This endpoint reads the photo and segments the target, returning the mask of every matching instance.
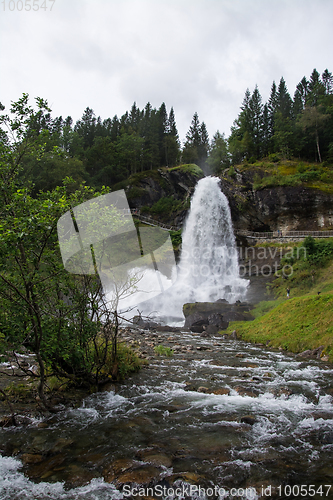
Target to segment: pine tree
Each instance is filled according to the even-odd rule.
[[[95,137],[96,119],[94,112],[91,108],[87,107],[85,110],[81,120],[77,121],[73,130],[78,133],[79,137],[81,137],[83,141],[83,145],[84,149],[92,146]]]
[[[228,145],[225,139],[224,135],[217,131],[214,135],[211,144],[209,155],[207,160],[207,164],[211,171],[215,174],[220,174],[222,170],[230,166],[230,160],[228,150]]]
[[[199,129],[200,133],[200,143],[198,147],[198,160],[199,166],[203,168],[207,160],[209,147],[209,137],[206,126],[204,122],[202,122]]]
[[[277,94],[277,104],[274,119],[274,132],[273,139],[275,152],[281,152],[284,156],[288,158],[292,152],[294,128],[292,108],[293,103],[286,86],[284,78],[281,76]]]
[[[186,135],[186,139],[182,153],[182,162],[187,164],[188,163],[197,163],[198,165],[199,159],[199,150],[198,150],[201,141],[200,136],[200,126],[199,117],[196,111],[193,116],[191,124],[189,130]]]
[[[179,137],[176,125],[175,116],[173,107],[172,107],[169,114],[167,125],[167,132],[165,140],[166,146],[166,160],[167,166],[171,167],[176,166],[179,160],[180,154],[180,144]]]
[[[270,143],[272,142],[271,140],[274,134],[274,127],[275,115],[277,107],[277,89],[275,81],[274,80],[271,87],[271,91],[267,106],[268,114],[268,129],[267,133]]]
[[[322,77],[322,81],[325,89],[325,93],[328,95],[333,93],[333,78],[332,73],[328,72],[328,69],[327,69],[323,72]]]
[[[248,131],[251,137],[252,147],[251,145],[250,155],[257,159],[261,157],[262,150],[263,132],[263,109],[262,100],[257,84],[249,101],[249,116]]]

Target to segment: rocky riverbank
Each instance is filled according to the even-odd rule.
[[[312,466],[317,481],[323,481],[326,468],[317,461],[320,454],[323,465],[329,460],[330,451],[321,445],[331,443],[332,437],[329,427],[331,421],[330,386],[332,375],[330,368],[317,361],[305,361],[285,352],[270,349],[263,345],[253,345],[216,335],[206,338],[195,332],[146,330],[130,328],[121,331],[121,339],[130,344],[147,363],[141,370],[122,383],[112,384],[103,391],[87,397],[81,405],[66,408],[60,414],[35,420],[17,432],[13,429],[7,429],[0,438],[1,455],[19,459],[26,479],[19,479],[26,489],[34,493],[33,482],[44,482],[38,487],[49,495],[41,498],[57,498],[52,489],[62,480],[69,491],[68,498],[76,498],[70,489],[84,486],[94,492],[97,487],[105,491],[112,491],[109,496],[113,498],[127,485],[137,484],[152,487],[163,484],[171,487],[181,483],[206,485],[215,484],[226,488],[247,486],[257,488],[262,484],[271,484],[276,489],[280,481],[287,481],[290,473],[299,484],[308,470],[309,456],[312,452],[317,454]],[[172,356],[159,356],[155,348],[161,345],[173,351]],[[291,446],[294,450],[292,457],[288,455]]]

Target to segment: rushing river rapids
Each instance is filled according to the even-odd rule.
[[[313,498],[333,498],[333,384],[333,368],[318,361],[302,362],[294,356],[233,340],[224,340],[219,336],[204,338],[189,332],[168,332],[158,333],[131,331],[122,340],[140,344],[150,359],[148,365],[124,383],[86,398],[80,407],[65,410],[44,421],[34,420],[28,426],[1,428],[0,436],[0,500],[111,500],[136,498],[174,500],[204,499]],[[193,199],[184,237],[184,248],[178,280],[169,295],[164,295],[157,308],[160,314],[178,319],[184,302],[223,299],[233,302],[245,296],[248,282],[239,278],[238,266],[229,208],[215,178],[206,178],[199,182]],[[163,358],[156,356],[153,349],[157,344],[174,349],[174,356]]]
[[[52,418],[41,427],[38,421],[25,428],[3,429],[0,435],[0,449],[19,457],[22,452],[36,456],[37,463],[22,464],[20,460],[7,456],[2,456],[0,464],[3,477],[0,484],[0,499],[41,500],[51,499],[82,500],[99,500],[129,498],[127,489],[139,483],[149,487],[165,487],[165,492],[171,493],[170,487],[202,486],[201,493],[212,493],[215,486],[224,494],[205,498],[266,498],[260,493],[271,486],[271,498],[297,498],[282,489],[287,486],[314,485],[316,489],[333,483],[333,416],[332,395],[333,369],[317,361],[303,363],[293,356],[232,340],[223,341],[219,337],[203,338],[191,333],[171,334],[165,332],[157,335],[155,341],[160,344],[178,347],[171,358],[153,358],[148,366],[114,391],[98,393],[87,398],[79,408],[66,411]],[[333,498],[325,488],[323,494],[309,495],[304,498]],[[200,498],[193,490],[187,498]],[[166,495],[159,498],[183,498],[175,495]],[[72,487],[87,482],[82,486]]]

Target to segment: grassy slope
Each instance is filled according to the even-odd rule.
[[[325,345],[325,352],[333,363],[333,293],[326,293],[319,295],[311,295],[287,300],[273,309],[269,312],[251,322],[235,322],[228,328],[231,330],[235,329],[242,339],[247,341],[263,343],[268,343],[272,347],[281,347],[295,353]]]
[[[228,329],[228,333],[236,329],[237,333],[243,340],[262,343],[268,343],[272,347],[279,347],[295,352],[301,352],[308,349],[313,349],[324,344],[325,348],[323,353],[328,355],[331,362],[333,362],[333,261],[322,267],[311,266],[305,262],[299,261],[294,266],[294,275],[287,280],[280,278],[273,282],[273,291],[278,298],[273,301],[266,301],[259,304],[254,311],[256,318],[253,322],[232,322]],[[291,290],[291,299],[286,299],[286,289],[288,285]]]
[[[271,156],[251,164],[246,162],[236,167],[242,172],[250,171],[254,174],[253,184],[255,189],[262,189],[266,187],[285,186],[293,186],[302,185],[314,189],[318,189],[329,194],[333,194],[333,165],[325,163],[320,164],[307,162],[296,159],[287,160],[279,157],[278,155],[269,155]]]

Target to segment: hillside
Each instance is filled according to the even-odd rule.
[[[224,170],[220,175],[221,179],[222,189],[228,198],[235,229],[241,229],[253,231],[271,231],[279,229],[283,231],[308,229],[313,230],[328,229],[332,227],[333,221],[332,207],[333,203],[333,164],[322,164],[306,162],[295,159],[287,160],[277,155],[271,155],[265,159],[253,163],[245,162]]]
[[[125,190],[130,207],[134,209],[138,209],[142,215],[151,216],[158,220],[175,226],[179,225],[183,222],[190,204],[190,200],[196,184],[200,178],[205,177],[203,172],[196,164],[188,164],[170,168],[165,167],[154,170],[150,170],[131,175],[128,179],[113,186],[113,190],[121,189]]]
[[[286,279],[281,277],[276,279],[271,286],[271,291],[277,299],[270,301],[262,302],[252,311],[257,318],[252,322],[234,322],[229,327],[229,333],[235,329],[240,338],[246,341],[266,344],[272,347],[285,349],[296,353],[324,346],[323,355],[327,355],[329,360],[333,363],[333,320],[332,316],[333,304],[333,239],[323,241],[308,239],[299,245],[315,242],[316,250],[312,253],[307,251],[307,257],[295,262],[291,260],[293,268],[293,274]],[[286,296],[286,287],[290,287],[290,300]]]

